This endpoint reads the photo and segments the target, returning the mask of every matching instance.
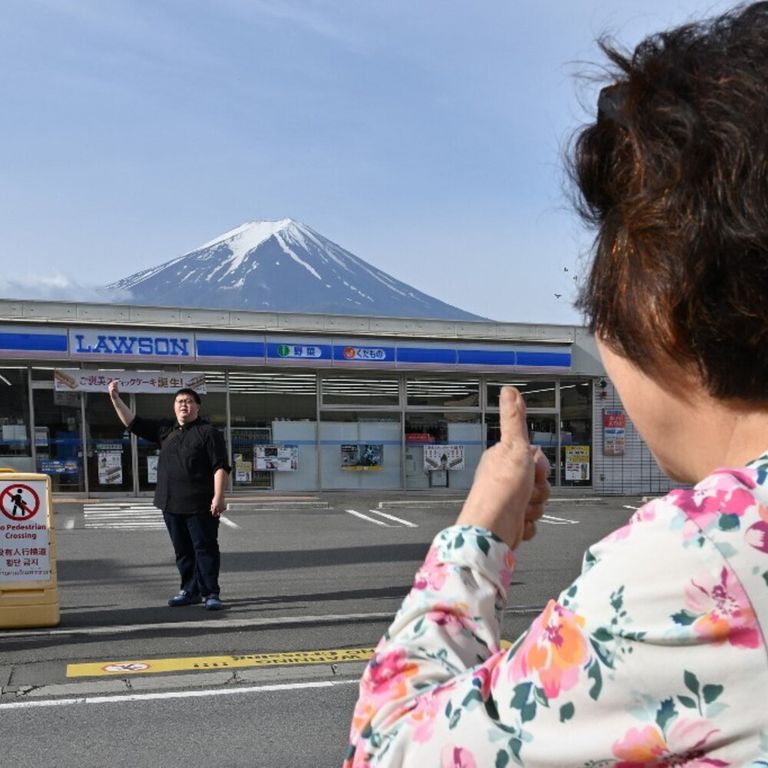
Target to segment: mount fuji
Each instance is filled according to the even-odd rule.
[[[148,305],[247,310],[464,320],[484,319],[434,298],[386,274],[303,224],[289,218],[276,221],[258,221],[244,224],[184,255],[114,282],[107,288],[130,293],[130,302]]]

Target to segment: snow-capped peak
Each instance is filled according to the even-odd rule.
[[[235,258],[243,256],[266,240],[295,222],[289,218],[279,220],[271,221],[258,221],[245,223],[204,244],[190,252],[191,253],[212,247],[226,242]]]
[[[379,270],[307,226],[289,218],[279,220],[247,222],[174,260],[128,276],[109,286],[129,291],[136,303],[152,305],[221,308],[237,307],[245,309],[291,312],[347,314],[454,319],[478,319],[478,317],[433,298]]]

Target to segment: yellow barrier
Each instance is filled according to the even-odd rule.
[[[44,474],[18,472],[12,469],[0,468],[0,628],[40,627],[58,625],[60,614],[56,571],[55,536],[53,522],[50,477]]]

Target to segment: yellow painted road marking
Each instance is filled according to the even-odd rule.
[[[218,656],[157,659],[114,660],[92,663],[67,664],[67,678],[90,676],[116,676],[148,674],[164,672],[242,668],[253,667],[333,663],[368,660],[373,653],[374,648],[353,648],[349,649],[322,650]]]
[[[67,678],[139,675],[184,671],[207,671],[221,669],[226,669],[292,665],[327,664],[369,660],[375,648],[337,649],[250,654],[223,656],[213,656],[155,659],[112,660],[89,663],[68,664],[66,674]],[[509,641],[502,640],[501,648],[511,647]]]

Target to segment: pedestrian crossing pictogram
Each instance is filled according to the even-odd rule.
[[[0,510],[4,516],[12,520],[25,521],[35,516],[41,505],[40,497],[33,487],[20,483],[10,483],[0,493]]]

